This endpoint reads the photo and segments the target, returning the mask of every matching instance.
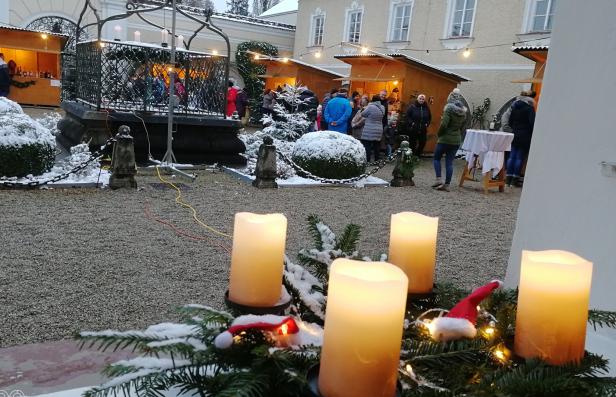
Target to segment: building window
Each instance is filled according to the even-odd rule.
[[[391,41],[409,41],[410,26],[411,20],[412,3],[406,2],[407,3],[394,4],[392,10],[391,24],[392,28],[390,36]]]
[[[324,22],[325,18],[323,15],[313,16],[312,29],[312,36],[311,45],[316,46],[322,46],[323,44]]]
[[[534,32],[551,31],[555,8],[555,4],[558,0],[537,0],[534,5],[532,21],[532,27],[531,31]]]
[[[348,12],[348,20],[347,41],[351,43],[360,43],[361,26],[362,24],[363,10],[353,10]]]
[[[450,28],[449,31],[449,37],[470,37],[471,35],[473,24],[475,9],[475,0],[454,0],[453,5]]]

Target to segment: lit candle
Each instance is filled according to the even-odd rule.
[[[119,25],[115,25],[114,27],[115,35],[114,40],[118,41],[121,40],[121,35],[122,27]]]
[[[184,37],[183,35],[179,35],[177,36],[176,47],[183,48],[184,46]]]
[[[318,386],[321,394],[326,397],[394,396],[396,385],[403,328],[408,279],[401,269],[386,262],[367,262],[344,259],[336,259],[331,266],[328,290],[328,297]]]
[[[516,354],[525,358],[538,357],[554,365],[580,360],[584,356],[586,327],[592,276],[592,263],[572,253],[554,250],[552,251],[523,251],[521,263],[515,338],[514,346]]]
[[[436,259],[436,246],[438,227],[438,218],[425,216],[417,213],[409,212],[404,212],[391,215],[390,243],[388,261],[403,269],[409,280],[408,293],[427,293],[432,291],[434,280],[434,274]]]
[[[168,42],[168,33],[167,29],[162,29],[161,32],[161,43],[163,44],[167,44]]]
[[[249,306],[260,307],[270,307],[275,305],[279,300],[281,296],[287,223],[286,217],[281,214],[272,214],[262,215],[244,212],[235,214],[233,242],[230,274],[229,299],[233,302]]]
[[[140,31],[135,31],[134,34],[134,41],[137,42],[141,42],[141,35]]]

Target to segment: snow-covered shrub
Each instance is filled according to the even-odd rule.
[[[18,104],[5,98],[0,97],[0,176],[15,176],[38,175],[50,170],[54,163],[55,157],[55,138],[49,130],[24,113]]]
[[[282,91],[277,94],[276,103],[274,107],[274,116],[264,115],[262,120],[265,127],[263,131],[275,139],[289,141],[295,141],[309,130],[311,123],[306,112],[301,110],[308,107],[304,105],[304,100],[300,95],[306,87],[286,85]]]
[[[70,148],[71,155],[65,159],[56,167],[54,167],[54,172],[57,168],[59,175],[67,172],[90,159],[91,155],[88,144],[83,143]],[[74,173],[76,178],[85,177],[89,176],[94,172],[98,172],[100,167],[100,160],[95,160],[90,163],[84,168]]]
[[[57,126],[58,122],[62,119],[62,114],[55,112],[47,112],[40,118],[35,120],[44,127],[50,130],[52,134],[56,136],[60,134],[60,132]]]
[[[255,171],[258,155],[259,146],[263,143],[264,137],[268,135],[260,130],[255,133],[245,134],[240,134],[239,137],[244,143],[246,147],[246,151],[243,155],[247,160],[246,172],[251,175],[253,175]],[[280,156],[277,156],[277,176],[280,178],[286,179],[295,175],[294,169],[281,159]],[[285,141],[273,138],[275,147],[288,157],[290,157],[294,146],[294,142]]]
[[[317,176],[325,178],[342,179],[354,177],[364,173],[366,166],[366,152],[361,142],[351,136],[337,132],[331,131],[318,131],[306,134],[299,139],[295,144],[292,154],[293,161],[307,171]]]

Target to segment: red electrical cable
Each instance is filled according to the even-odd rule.
[[[170,228],[175,231],[179,235],[188,238],[195,241],[211,241],[212,239],[211,237],[203,236],[196,236],[189,233],[179,228],[171,223],[155,217],[151,213],[149,209],[149,202],[146,201],[144,205],[144,213],[147,218],[153,220],[166,226]],[[224,250],[229,254],[231,254],[231,249],[227,246],[216,241],[214,241],[215,244]]]

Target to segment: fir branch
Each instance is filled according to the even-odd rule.
[[[311,273],[325,286],[327,284],[329,277],[329,265],[318,260],[311,256],[309,256],[307,252],[301,251],[298,255],[298,259],[301,265],[312,271]]]
[[[489,345],[484,340],[477,339],[466,341],[456,341],[444,343],[436,342],[429,340],[419,341],[413,340],[405,341],[405,350],[401,357],[405,359],[414,366],[419,366],[432,369],[440,369],[455,365],[480,363],[485,361],[486,357],[486,350]]]
[[[317,224],[322,223],[318,216],[314,214],[310,214],[307,218],[309,232],[313,238],[315,246],[318,250],[323,250],[323,245],[322,236],[320,231],[317,226]]]
[[[598,326],[599,327],[616,328],[616,312],[605,311],[599,310],[589,310],[588,317],[588,321],[593,327],[596,332]]]
[[[359,241],[361,229],[360,225],[352,224],[348,224],[345,228],[343,232],[336,245],[335,249],[339,249],[343,253],[347,255],[352,256],[357,249],[356,248]]]

